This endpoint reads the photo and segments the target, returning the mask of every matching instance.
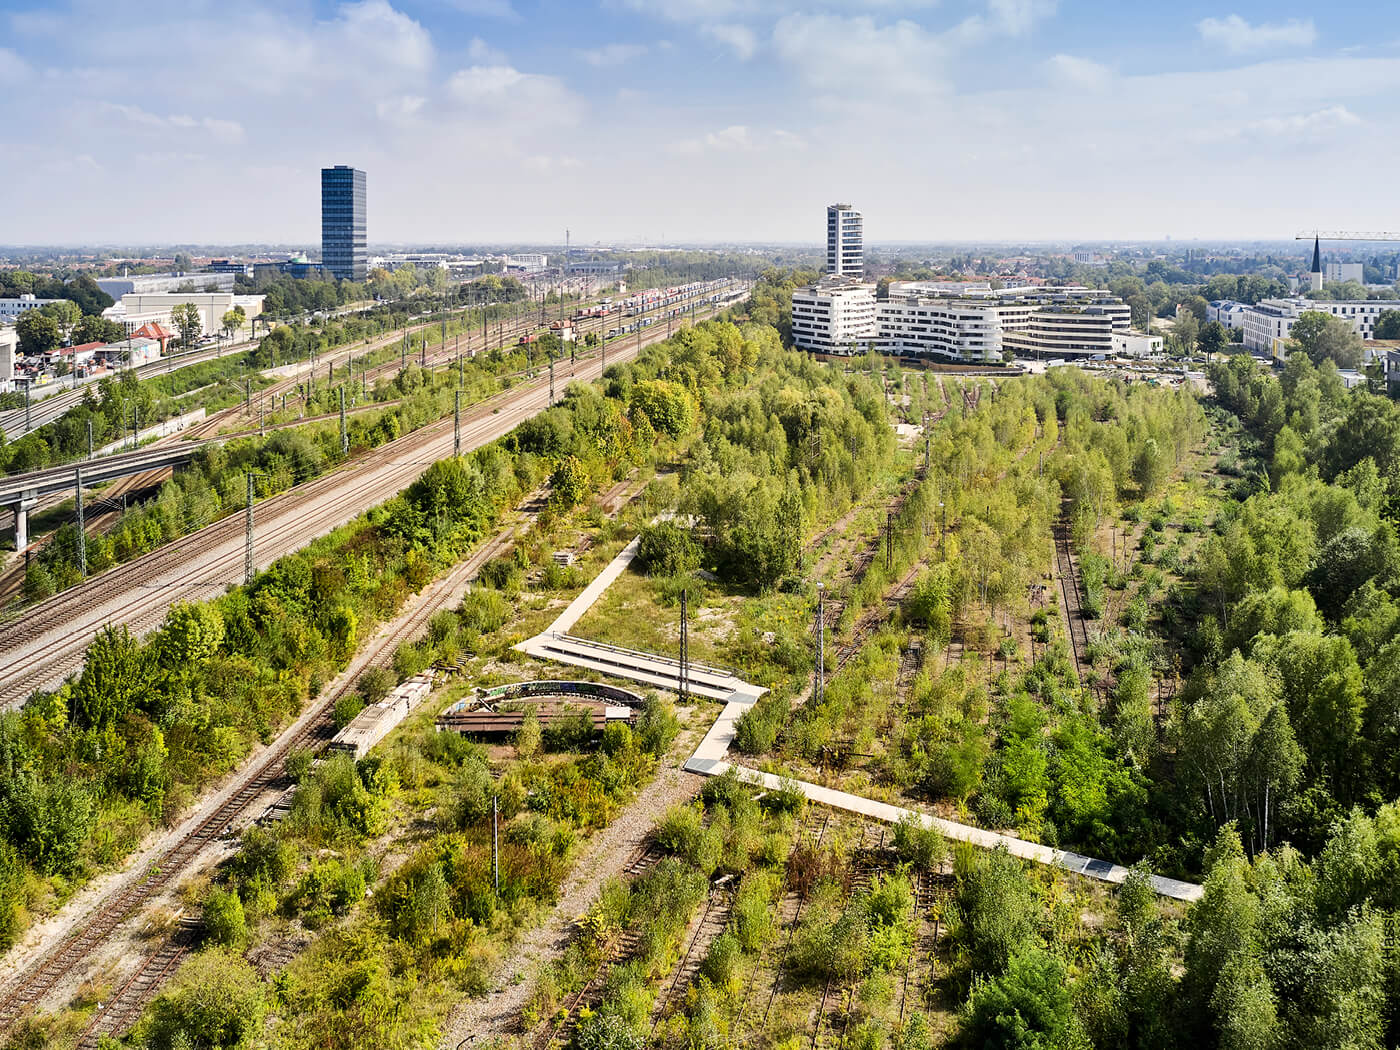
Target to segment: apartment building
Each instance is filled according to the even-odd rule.
[[[849,204],[837,203],[827,207],[827,274],[834,277],[864,278],[863,244],[863,216]]]
[[[872,346],[878,334],[874,286],[853,280],[829,279],[815,285],[794,290],[792,300],[793,311],[792,332],[794,343],[798,348],[815,352],[842,354],[862,353]]]
[[[1368,300],[1334,301],[1293,298],[1263,300],[1246,310],[1243,317],[1244,345],[1247,350],[1281,360],[1286,356],[1285,343],[1290,337],[1292,325],[1304,312],[1317,311],[1331,314],[1348,322],[1363,339],[1373,339],[1375,322],[1383,311],[1400,309],[1400,300]]]
[[[889,299],[877,301],[869,284],[829,281],[793,292],[793,338],[798,348],[834,354],[860,353],[869,346],[891,355],[922,356],[963,363],[1000,363],[1008,352],[1023,358],[1080,358],[1126,354],[1140,356],[1160,349],[1160,340],[1144,337],[1130,340],[1130,308],[1106,291],[1083,288],[940,289],[935,285],[892,285]]]

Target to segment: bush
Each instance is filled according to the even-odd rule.
[[[970,1000],[965,1031],[969,1045],[992,1048],[1053,1047],[1067,1045],[1073,1017],[1071,994],[1064,965],[1056,958],[1039,949],[1032,949],[1012,957],[1005,973],[976,986]]]
[[[727,931],[718,936],[712,943],[709,951],[701,966],[702,975],[721,988],[728,986],[737,976],[742,951],[738,938],[733,934]]]
[[[770,693],[764,696],[740,716],[735,727],[734,746],[742,753],[752,755],[763,754],[772,749],[788,715],[788,702]]]
[[[173,1050],[184,1047],[218,1047],[230,1050],[253,1045],[261,1033],[266,1006],[259,976],[254,968],[237,955],[220,950],[197,953],[182,966],[171,986],[153,1004],[147,1017],[134,1033],[134,1043],[158,1050]]]
[[[239,948],[247,934],[246,918],[239,894],[216,887],[209,892],[204,904],[202,920],[206,935],[213,943],[230,948]]]
[[[654,693],[649,693],[645,698],[635,726],[635,735],[640,748],[650,754],[659,758],[666,753],[679,731],[679,722],[670,703]]]
[[[672,521],[664,521],[643,528],[639,536],[637,559],[650,576],[668,576],[689,575],[701,564],[701,548],[692,538],[689,531]]]
[[[333,710],[334,723],[337,729],[345,728],[366,706],[364,699],[357,693],[346,693],[336,700]]]
[[[590,743],[594,736],[594,728],[591,714],[588,709],[576,708],[564,712],[543,729],[542,736],[545,747],[551,751],[575,751],[580,750]]]
[[[927,826],[915,816],[911,815],[900,820],[894,827],[894,849],[900,859],[921,869],[930,870],[941,864],[946,854],[946,843],[942,835],[936,828]]]

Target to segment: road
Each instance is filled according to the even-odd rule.
[[[94,634],[107,624],[125,625],[139,635],[157,628],[173,603],[212,598],[244,578],[244,525],[242,515],[234,515],[105,573],[29,609],[18,619],[0,627],[0,710],[19,706],[36,689],[52,689],[81,667],[84,653]],[[453,426],[450,417],[378,448],[328,474],[265,501],[255,509],[255,562],[259,570],[398,493],[433,462],[452,454]],[[471,451],[500,437],[547,406],[549,379],[543,375],[492,398],[464,414],[461,433],[464,450]],[[586,381],[600,376],[600,359],[579,360],[571,374],[555,371],[560,393],[571,379]],[[615,364],[636,356],[639,340],[631,338],[608,349],[608,360]],[[641,336],[641,347],[665,339],[664,326]]]

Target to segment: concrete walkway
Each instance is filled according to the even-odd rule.
[[[732,769],[743,779],[766,788],[797,787],[810,801],[890,824],[914,817],[926,827],[938,829],[949,840],[968,842],[985,849],[1004,849],[1015,857],[1119,885],[1130,873],[1126,867],[866,798],[808,782],[790,780],[729,762],[729,751],[739,718],[768,690],[743,681],[727,670],[691,663],[686,684],[695,695],[724,701],[725,707],[682,769],[711,777]],[[577,638],[566,634],[628,566],[636,555],[637,540],[632,541],[566,609],[545,632],[517,645],[515,649],[537,657],[675,691],[679,685],[679,663],[671,658]],[[1200,885],[1153,875],[1148,880],[1158,895],[1187,902],[1199,900],[1203,891]]]

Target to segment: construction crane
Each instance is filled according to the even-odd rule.
[[[1400,233],[1386,232],[1359,232],[1314,230],[1302,232],[1296,236],[1294,240],[1302,240],[1313,239],[1317,241],[1324,239],[1328,240],[1369,241],[1400,241]]]

